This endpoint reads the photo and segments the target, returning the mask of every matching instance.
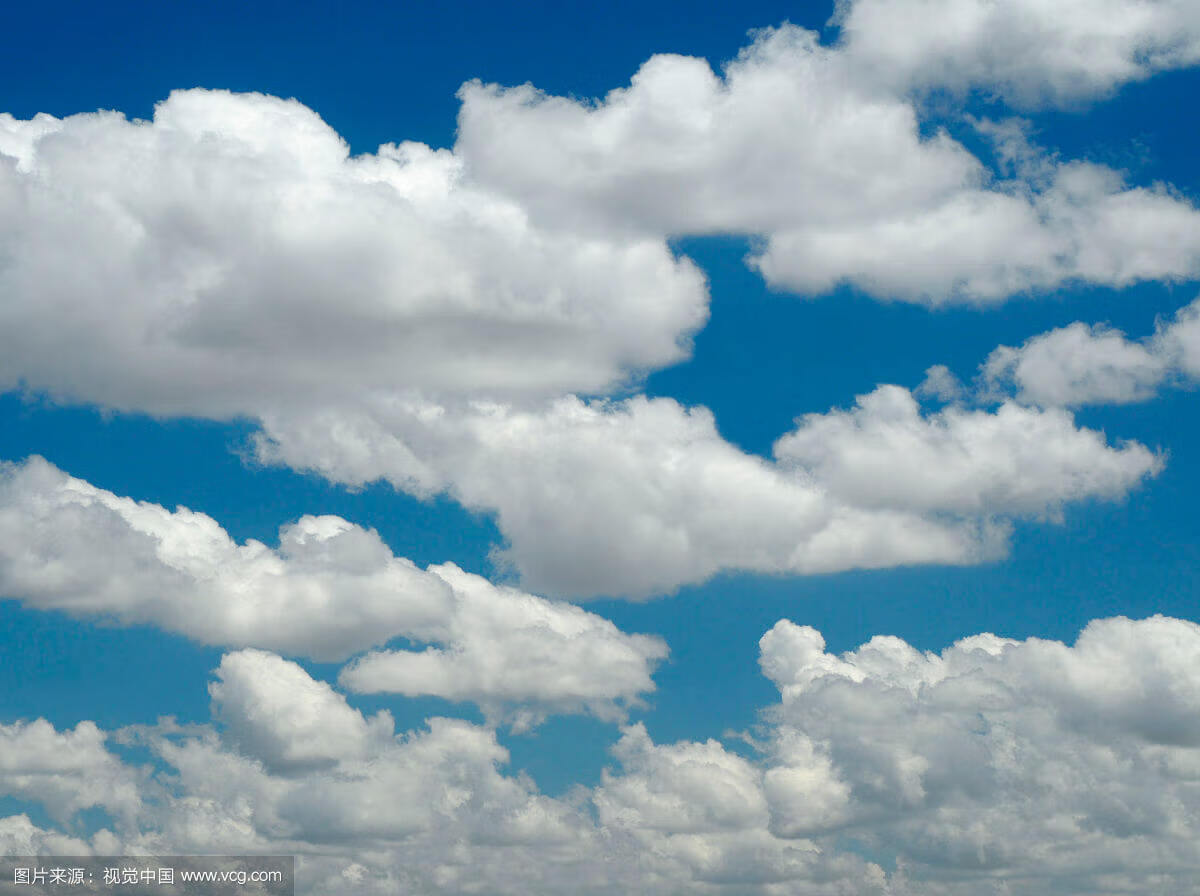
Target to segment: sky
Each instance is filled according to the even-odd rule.
[[[1193,110],[1200,91],[1200,13],[1190,0],[850,0],[803,4],[308,4],[27,5],[13,14],[14,43],[0,58],[0,842],[4,854],[296,854],[298,893],[931,894],[1200,894],[1200,529],[1191,510],[1200,500],[1200,178]]]

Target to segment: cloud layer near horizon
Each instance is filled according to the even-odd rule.
[[[1,726],[0,793],[45,802],[62,825],[89,807],[108,811],[113,824],[81,840],[35,826],[22,814],[0,820],[0,846],[20,852],[46,843],[111,853],[298,852],[302,892],[358,891],[550,893],[862,894],[958,896],[1116,892],[1187,892],[1199,884],[1200,852],[1200,626],[1165,616],[1136,621],[1119,617],[1091,622],[1074,644],[973,635],[937,654],[919,652],[895,637],[878,637],[842,656],[826,653],[819,632],[783,619],[760,640],[762,671],[780,688],[781,702],[766,709],[750,755],[716,741],[656,743],[641,723],[624,727],[600,784],[557,799],[541,794],[527,776],[502,772],[509,755],[490,729],[451,719],[431,718],[423,729],[397,735],[388,712],[366,718],[331,687],[269,652],[243,649],[224,656],[210,687],[215,725],[135,727],[105,734],[88,721],[59,732],[43,721]],[[106,744],[149,748],[162,771],[122,763]]]

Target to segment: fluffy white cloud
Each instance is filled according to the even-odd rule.
[[[1058,166],[1051,181],[1043,187],[1005,181],[987,189],[965,188],[939,204],[893,217],[873,217],[845,223],[817,223],[768,235],[765,252],[754,262],[771,283],[808,293],[823,293],[844,282],[877,296],[938,305],[958,301],[991,303],[1017,293],[1044,292],[1072,282],[1124,287],[1147,280],[1179,281],[1200,277],[1200,211],[1162,186],[1128,188],[1118,172],[1096,164],[1076,162]]]
[[[798,774],[769,791],[774,829],[782,834],[819,838],[834,831],[863,841],[902,864],[914,892],[951,893],[993,892],[1066,893],[1119,892],[1152,880],[1151,890],[1183,893],[1200,884],[1197,820],[1200,816],[1200,626],[1183,620],[1156,617],[1138,621],[1120,618],[1090,622],[1074,646],[1036,639],[1017,641],[984,634],[966,638],[938,655],[917,651],[899,639],[881,636],[842,657],[826,654],[820,633],[782,620],[761,641],[763,671],[779,686],[783,701],[770,715],[777,767],[791,768],[797,739],[802,743]],[[807,793],[832,809],[826,817],[807,810]]]
[[[1200,298],[1176,313],[1172,321],[1164,326],[1160,325],[1153,341],[1153,349],[1180,375],[1194,380],[1200,378]]]
[[[594,798],[602,824],[683,834],[704,833],[764,826],[768,809],[762,794],[761,771],[751,762],[731,752],[712,739],[703,744],[686,742],[673,745],[655,745],[642,724],[628,727],[612,750],[623,766],[618,776],[607,770]]]
[[[282,529],[278,550],[252,540],[239,546],[211,517],[182,508],[175,510],[118,496],[63,473],[39,457],[0,469],[0,594],[39,609],[54,609],[85,617],[112,618],[124,624],[152,624],[208,644],[259,647],[328,660],[341,659],[397,637],[431,645],[425,652],[373,653],[347,675],[357,688],[476,700],[498,719],[514,704],[514,721],[534,722],[548,711],[591,711],[611,719],[654,687],[650,671],[668,653],[661,639],[623,633],[606,620],[569,605],[494,586],[449,564],[423,570],[392,554],[376,533],[334,516],[306,517]],[[300,692],[293,680],[300,670],[252,653],[233,655],[220,671],[234,678],[214,687],[224,706],[260,704],[264,694],[237,684],[253,677],[258,687],[290,692],[299,703],[286,711],[297,721],[325,698]],[[316,753],[292,756],[276,751],[278,762],[317,760],[326,749],[314,739],[305,748]]]
[[[588,404],[569,398],[536,413],[493,404],[459,411],[391,404],[354,418],[341,409],[313,420],[267,420],[261,456],[353,484],[383,476],[401,488],[446,483],[455,497],[468,506],[493,511],[509,542],[502,555],[533,589],[580,597],[602,594],[647,596],[706,579],[722,569],[806,573],[918,563],[972,563],[1004,552],[1007,517],[1054,514],[1064,502],[1087,497],[1119,497],[1158,469],[1160,460],[1139,444],[1110,448],[1099,433],[1076,428],[1068,414],[1006,407],[995,413],[950,410],[922,416],[907,390],[884,386],[851,411],[808,416],[776,445],[777,463],[742,452],[720,438],[710,412],[663,399]]]
[[[819,45],[816,33],[792,26],[764,30],[718,77],[703,58],[657,54],[640,67],[627,88],[613,90],[598,104],[548,95],[529,85],[508,88],[472,82],[462,87],[457,150],[473,177],[521,199],[538,220],[552,220],[560,226],[663,234],[778,231],[809,219],[824,224],[892,216],[936,204],[983,177],[982,165],[944,132],[922,140],[915,108],[903,98],[859,87],[838,52]]]
[[[223,658],[213,704],[225,727],[159,725],[122,730],[120,740],[150,749],[169,770],[154,797],[143,805],[136,828],[115,841],[107,830],[92,839],[119,853],[270,851],[298,854],[298,892],[318,893],[352,885],[356,892],[493,893],[627,892],[774,893],[781,886],[789,893],[835,896],[849,886],[862,893],[882,893],[883,871],[863,860],[769,834],[759,768],[716,743],[655,745],[641,726],[630,726],[614,749],[621,771],[609,770],[593,794],[580,790],[560,800],[540,795],[526,776],[501,773],[509,757],[492,730],[454,719],[431,718],[424,729],[395,736],[384,713],[368,723],[327,686],[308,677],[298,666],[257,651],[242,651]],[[3,822],[21,829],[20,817]]]
[[[835,18],[841,29],[841,42],[858,66],[889,83],[904,88],[940,88],[958,92],[977,89],[1022,105],[1065,104],[1102,97],[1129,82],[1144,80],[1157,72],[1200,63],[1200,12],[1190,0],[1014,0],[1000,3],[989,0],[840,0]]]
[[[613,91],[597,104],[544,95],[528,85],[506,89],[474,83],[463,88],[457,150],[474,176],[519,199],[539,220],[606,233],[688,234],[739,233],[761,238],[751,262],[774,287],[817,295],[846,282],[879,297],[937,305],[949,302],[986,303],[1075,281],[1122,287],[1143,280],[1189,279],[1200,275],[1200,211],[1165,187],[1128,187],[1118,171],[1085,162],[1062,163],[1036,152],[1013,178],[1000,178],[944,132],[921,137],[917,110],[909,99],[864,77],[862,58],[846,48],[820,46],[814,33],[787,25],[762,32],[719,77],[699,58],[656,55],[637,72],[628,88]],[[905,30],[935,39],[928,18],[914,13]],[[984,133],[1000,141],[1005,133],[984,124]]]
[[[1018,348],[1003,346],[992,352],[983,366],[983,373],[989,383],[1010,382],[1015,386],[1017,400],[1048,406],[1068,406],[1088,404],[1114,404],[1140,401],[1153,396],[1167,372],[1163,359],[1144,345],[1128,340],[1121,332],[1100,326],[1089,326],[1079,322],[1034,337]]]
[[[0,818],[0,851],[6,856],[58,855],[87,855],[90,847],[85,841],[54,831],[42,829],[32,823],[28,816],[24,814]]]
[[[554,603],[493,583],[449,564],[431,569],[452,586],[457,606],[449,621],[445,647],[371,652],[353,661],[339,676],[340,685],[360,693],[388,692],[409,695],[432,695],[479,704],[489,718],[506,718],[517,730],[541,721],[547,712],[587,712],[609,720],[623,716],[624,704],[636,701],[636,695],[655,690],[649,674],[656,662],[667,656],[667,646],[656,637],[623,634],[609,621],[568,604]]]
[[[247,649],[225,655],[215,673],[218,680],[208,685],[216,716],[226,725],[230,741],[272,769],[287,769],[361,758],[367,754],[372,740],[390,739],[395,731],[390,715],[383,710],[369,722],[326,683],[312,679],[300,666],[266,651]]]
[[[0,593],[41,609],[63,610],[77,616],[112,617],[125,624],[149,623],[208,644],[263,647],[325,659],[339,659],[404,633],[427,637],[439,635],[454,605],[450,588],[438,578],[393,555],[376,534],[336,517],[306,517],[282,529],[278,550],[253,540],[239,546],[212,517],[180,507],[175,510],[118,496],[70,476],[38,457],[4,466],[0,480]]]
[[[254,650],[225,656],[212,694],[223,727],[158,725],[119,732],[116,739],[150,749],[169,771],[130,808],[131,825],[117,836],[106,830],[75,846],[116,852],[215,853],[252,850],[298,854],[298,893],[322,893],[348,887],[364,893],[607,893],[841,896],[978,896],[1193,891],[1200,881],[1200,625],[1175,618],[1117,619],[1090,622],[1074,644],[973,635],[935,655],[883,635],[841,656],[828,653],[819,632],[783,619],[760,639],[762,670],[780,689],[781,702],[767,710],[748,756],[715,741],[655,743],[641,723],[625,728],[600,783],[555,800],[539,793],[527,776],[502,772],[509,756],[492,730],[452,719],[430,719],[423,729],[396,736],[386,713],[364,720],[340,695],[293,664]],[[104,735],[89,722],[62,733],[40,722],[2,728],[5,786],[50,771],[86,785],[80,768],[137,778],[102,749]],[[33,845],[71,842],[18,816],[0,820],[0,842]],[[94,799],[84,794],[59,805],[64,823]],[[50,800],[67,791],[50,788],[32,797]]]
[[[801,417],[795,430],[777,441],[774,452],[783,464],[803,468],[832,494],[856,506],[970,514],[1056,515],[1065,502],[1088,497],[1118,498],[1162,466],[1161,458],[1136,442],[1112,449],[1100,432],[1077,427],[1069,413],[1060,409],[1038,410],[1007,402],[993,412],[952,406],[924,415],[912,393],[898,386],[884,386],[859,398],[853,409]]]
[[[604,390],[637,371],[675,362],[686,355],[687,338],[707,317],[704,276],[655,239],[613,240],[537,228],[520,206],[464,179],[460,158],[416,143],[383,146],[375,153],[351,157],[345,142],[312,111],[294,100],[219,91],[178,91],[157,106],[153,121],[131,121],[109,112],[24,121],[0,115],[0,292],[0,387],[21,386],[120,409],[227,417],[379,387],[444,396],[481,391],[506,396]]]
[[[900,510],[865,510],[832,498],[802,470],[787,471],[725,443],[706,408],[685,409],[669,399],[632,398],[625,402],[585,404],[572,397],[536,413],[493,405],[460,413],[423,414],[411,408],[391,407],[350,420],[337,410],[337,429],[322,421],[269,421],[265,430],[276,440],[259,446],[265,457],[351,483],[382,477],[405,488],[414,472],[406,445],[420,445],[420,474],[431,469],[463,504],[496,512],[499,526],[509,541],[499,558],[516,567],[529,588],[580,597],[602,594],[648,596],[706,579],[722,569],[817,572],[912,563],[970,563],[1002,549],[996,533],[956,522],[938,521]],[[362,444],[378,446],[371,456],[357,451]]]
[[[1121,332],[1104,326],[1076,323],[1032,337],[1019,347],[1002,346],[993,351],[981,368],[981,395],[986,398],[1012,392],[1019,401],[1044,406],[1074,406],[1090,404],[1116,404],[1140,401],[1153,397],[1163,384],[1175,380],[1195,380],[1200,374],[1200,299],[1177,312],[1170,322],[1160,322],[1154,337],[1139,341],[1130,340]]]
[[[129,824],[139,811],[142,803],[142,787],[148,782],[145,773],[124,764],[105,747],[107,736],[91,721],[82,721],[72,730],[57,731],[43,718],[28,723],[0,724],[0,795],[41,803],[57,822],[63,823],[83,809],[97,807],[107,811],[118,820]],[[36,837],[34,830],[21,834],[9,819],[7,836]]]

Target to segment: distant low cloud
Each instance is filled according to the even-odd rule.
[[[126,765],[106,748],[107,735],[91,721],[82,721],[72,729],[57,730],[43,718],[34,721],[0,725],[0,794],[40,804],[58,824],[65,824],[83,810],[100,807],[124,823],[131,823],[141,810],[148,780],[144,772]],[[7,827],[12,836],[19,834],[8,825],[0,824],[0,838]]]
[[[918,651],[895,637],[878,637],[842,657],[826,653],[820,633],[782,620],[761,641],[763,671],[779,686],[783,702],[769,713],[778,772],[770,791],[774,826],[782,835],[810,838],[837,831],[844,837],[860,836],[902,861],[910,892],[955,893],[1004,892],[1017,877],[1024,893],[1089,893],[1139,889],[1138,881],[1160,880],[1162,889],[1184,892],[1200,883],[1200,858],[1195,827],[1200,797],[1196,760],[1200,750],[1200,693],[1195,671],[1200,654],[1200,625],[1158,616],[1138,621],[1120,618],[1092,621],[1073,646],[1037,639],[1017,641],[984,634],[966,638],[938,655]],[[804,794],[819,791],[826,813],[812,812]]]
[[[505,771],[510,756],[490,728],[440,717],[399,735],[386,711],[367,718],[335,690],[292,663],[264,651],[242,650],[225,655],[210,686],[215,723],[181,727],[168,721],[106,733],[87,721],[61,732],[42,721],[0,727],[0,794],[45,801],[62,826],[93,806],[121,820],[77,841],[17,814],[0,820],[0,844],[66,846],[115,853],[215,853],[243,851],[298,853],[298,893],[324,893],[349,884],[362,893],[517,893],[776,894],[896,896],[991,896],[1138,891],[1189,892],[1200,884],[1200,675],[1200,625],[1175,618],[1116,618],[1091,621],[1074,643],[973,634],[939,653],[921,652],[896,637],[877,636],[854,651],[832,655],[813,628],[781,619],[760,641],[760,665],[781,695],[740,749],[717,740],[657,743],[641,723],[625,726],[599,783],[558,798],[546,797],[523,773]],[[145,773],[117,759],[116,746],[147,748],[169,772],[136,793],[130,789]]]

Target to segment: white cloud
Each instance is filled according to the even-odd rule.
[[[90,847],[85,841],[54,831],[46,830],[34,825],[27,815],[0,817],[0,853],[6,856],[60,855],[87,855]]]
[[[922,398],[932,398],[944,403],[949,403],[960,399],[963,394],[963,385],[953,373],[944,365],[932,365],[926,371],[926,375],[922,382],[912,393],[916,396]]]
[[[1103,327],[1075,323],[1034,337],[1018,348],[1002,346],[992,352],[983,366],[983,375],[994,387],[998,382],[1011,381],[1016,387],[1016,398],[1020,401],[1048,406],[1070,406],[1088,404],[1116,404],[1140,401],[1153,396],[1166,374],[1166,366],[1161,358],[1145,346],[1127,339],[1118,331]]]
[[[0,795],[41,803],[60,825],[83,809],[99,807],[126,824],[140,811],[142,801],[141,788],[146,782],[146,774],[124,764],[105,747],[107,735],[90,721],[82,721],[72,730],[57,731],[44,719],[7,725],[0,724]],[[10,820],[9,835],[18,835]],[[33,838],[36,832],[28,831]]]
[[[118,496],[63,473],[39,457],[0,469],[0,594],[22,600],[26,606],[130,624],[151,624],[207,644],[266,648],[326,660],[342,659],[400,636],[429,646],[428,651],[372,654],[346,674],[356,687],[477,701],[499,720],[512,708],[513,719],[526,725],[550,712],[591,712],[615,719],[643,693],[654,690],[651,672],[668,651],[659,638],[623,633],[606,620],[569,605],[494,586],[449,564],[423,570],[392,554],[376,533],[334,516],[306,517],[282,529],[278,550],[252,540],[239,546],[211,517],[182,508],[175,510]],[[233,676],[213,692],[226,707],[259,705],[270,682],[299,702],[286,711],[295,724],[332,695],[302,694],[293,681],[300,669],[253,652],[231,656],[221,673]],[[300,755],[271,754],[281,763],[319,759],[329,751],[314,738]],[[258,742],[273,737],[250,727],[245,735]],[[337,724],[347,738],[354,725]]]
[[[1108,327],[1078,322],[1034,336],[1018,347],[1001,346],[992,352],[981,368],[981,397],[986,399],[1012,392],[1018,401],[1047,407],[1130,403],[1152,398],[1165,383],[1200,379],[1200,299],[1178,311],[1170,322],[1160,322],[1154,337],[1139,341],[1129,340],[1122,332]]]
[[[1173,320],[1165,326],[1160,326],[1152,344],[1154,350],[1164,358],[1166,362],[1182,376],[1195,380],[1200,378],[1200,298],[1177,312]]]
[[[613,90],[598,104],[547,95],[528,85],[509,88],[472,82],[462,87],[457,147],[472,176],[520,199],[538,219],[569,227],[663,234],[778,231],[809,219],[824,224],[890,216],[938,203],[984,177],[980,162],[943,132],[922,140],[915,108],[904,99],[859,87],[839,53],[819,45],[816,33],[787,25],[763,31],[718,77],[703,58],[657,54],[641,66],[627,87]]]
[[[282,529],[278,550],[252,540],[239,545],[211,517],[182,508],[175,510],[118,496],[70,476],[38,457],[19,465],[6,464],[0,486],[0,594],[21,599],[28,605],[88,617],[112,617],[124,624],[150,623],[207,644],[263,647],[325,659],[339,659],[403,633],[435,638],[454,607],[449,587],[437,577],[392,554],[377,534],[333,516],[306,517]]]
[[[911,392],[898,386],[883,386],[859,398],[853,409],[808,415],[798,420],[797,428],[777,441],[774,451],[782,464],[800,466],[833,495],[855,506],[869,508],[901,508],[914,511],[1027,516],[1056,516],[1065,502],[1091,497],[1118,499],[1146,477],[1161,470],[1162,459],[1137,442],[1112,449],[1100,432],[1078,427],[1069,413],[1060,409],[1038,410],[1007,402],[993,412],[952,406],[924,415]]]
[[[781,702],[765,711],[749,757],[716,741],[656,743],[641,723],[625,727],[600,783],[556,799],[540,794],[526,775],[502,772],[509,756],[492,730],[453,719],[430,719],[424,728],[396,736],[385,713],[368,721],[294,664],[251,650],[224,658],[213,700],[225,727],[164,725],[122,731],[118,739],[149,748],[168,770],[133,808],[134,827],[78,845],[121,853],[218,853],[250,850],[298,855],[298,893],[322,893],[349,886],[364,893],[609,893],[839,896],[848,893],[880,896],[1191,892],[1200,880],[1200,626],[1176,618],[1093,620],[1072,644],[978,633],[938,653],[921,652],[896,637],[877,636],[856,650],[833,656],[816,630],[783,619],[760,639],[762,670],[780,689]],[[87,721],[64,733],[38,722],[0,730],[29,743],[4,750],[4,783],[45,772],[85,781],[80,771],[115,762],[101,747],[104,735]],[[65,842],[16,815],[0,821],[0,842]],[[90,799],[74,797],[60,807],[66,824]]]
[[[533,589],[582,598],[598,594],[649,596],[708,578],[722,569],[808,573],[920,563],[973,563],[1003,553],[1007,517],[1053,513],[1068,499],[1120,496],[1157,469],[1160,461],[1140,445],[1110,448],[1099,434],[1075,428],[1068,414],[1008,408],[997,414],[920,416],[906,390],[885,386],[863,411],[812,415],[778,444],[778,464],[742,452],[719,437],[712,415],[703,408],[686,409],[671,400],[636,398],[617,403],[558,402],[538,413],[494,405],[454,411],[393,405],[354,418],[342,411],[311,421],[269,420],[265,431],[276,440],[259,445],[264,457],[352,484],[383,476],[403,489],[417,476],[450,484],[451,493],[465,505],[493,511],[508,542],[502,555]],[[951,455],[952,463],[939,486],[936,471],[920,470],[909,486],[894,483],[915,463],[892,451],[898,447]],[[868,482],[885,481],[887,489],[855,488],[846,467],[858,452],[872,454]],[[821,449],[813,432],[839,428],[836,448]],[[1045,446],[1023,434],[1032,424]],[[418,466],[412,465],[409,446],[418,446]],[[889,444],[889,433],[907,442],[903,447]]]
[[[1200,805],[1200,679],[1200,626],[1183,620],[1158,617],[1138,621],[1120,618],[1092,621],[1072,646],[1036,639],[1017,641],[985,634],[966,638],[939,654],[919,652],[897,638],[879,637],[841,657],[824,653],[824,641],[815,630],[783,620],[761,639],[762,670],[779,686],[784,700],[770,715],[776,756],[788,751],[797,737],[806,745],[802,778],[770,795],[775,830],[809,838],[835,832],[862,839],[902,862],[914,892],[969,893],[985,881],[1023,893],[1116,892],[1162,875],[1155,887],[1163,892],[1184,892],[1200,883],[1196,822]],[[804,795],[811,790],[836,796],[827,819],[804,813]]]
[[[763,32],[718,78],[702,59],[654,56],[625,88],[595,106],[542,95],[531,88],[464,87],[459,142],[452,152],[406,142],[356,157],[316,114],[294,100],[207,90],[178,91],[158,106],[153,121],[131,121],[109,112],[23,121],[0,115],[0,283],[7,298],[0,322],[0,383],[120,409],[223,418],[309,410],[372,391],[441,402],[482,397],[514,401],[606,392],[687,355],[688,338],[708,316],[704,277],[689,261],[673,258],[664,239],[670,235],[734,231],[764,238],[755,264],[775,286],[815,294],[846,281],[888,299],[986,302],[1075,280],[1122,286],[1145,279],[1183,279],[1200,272],[1200,215],[1166,187],[1127,188],[1116,171],[1084,163],[1053,165],[1050,182],[996,181],[981,162],[943,132],[922,139],[917,111],[909,100],[864,84],[845,49],[819,46],[813,33],[787,26]]]
[[[908,391],[891,385],[862,398],[856,410],[809,415],[776,443],[777,464],[744,453],[720,438],[710,412],[662,399],[587,404],[575,399],[558,401],[538,414],[492,404],[459,411],[391,404],[357,417],[340,410],[311,420],[267,420],[261,456],[353,485],[382,476],[402,488],[445,484],[462,504],[495,512],[508,544],[502,555],[533,589],[580,597],[602,594],[647,596],[706,579],[722,569],[806,573],[918,563],[972,563],[1003,553],[1006,517],[1055,515],[1065,502],[1090,497],[1119,498],[1162,465],[1160,459],[1136,443],[1113,449],[1098,432],[1077,428],[1068,413],[1005,406],[995,413],[954,409],[923,416]]]
[[[473,83],[463,88],[457,149],[473,176],[519,199],[539,220],[606,233],[686,234],[739,233],[760,239],[750,262],[772,286],[810,295],[825,293],[845,282],[878,297],[929,304],[998,302],[1014,294],[1047,291],[1075,280],[1120,288],[1144,280],[1179,280],[1200,277],[1200,211],[1166,187],[1129,187],[1120,172],[1092,163],[1059,161],[1041,153],[1012,178],[1000,178],[943,131],[922,138],[917,108],[889,85],[872,83],[854,49],[822,47],[813,32],[787,26],[763,31],[719,77],[699,58],[661,55],[646,62],[629,84],[595,104],[542,94],[529,85],[505,89]],[[914,14],[901,33],[936,35],[928,17]],[[983,125],[984,135],[1002,140],[1002,133]]]
[[[1104,97],[1126,83],[1144,80],[1161,71],[1200,63],[1200,13],[1190,0],[1015,0],[999,3],[983,0],[840,0],[835,20],[841,27],[841,42],[857,66],[899,88],[941,88],[961,93],[974,88],[1024,106],[1067,104]]]
[[[754,262],[770,283],[807,293],[821,293],[847,282],[875,296],[940,305],[952,302],[993,303],[1015,294],[1050,291],[1067,283],[1079,282],[1121,288],[1145,281],[1182,281],[1200,276],[1200,211],[1162,186],[1128,188],[1119,173],[1099,165],[1078,162],[1057,166],[1053,180],[1042,190],[1018,182],[1000,183],[989,189],[965,188],[944,202],[892,217],[876,217],[843,223],[820,222],[768,235],[765,252]]]
[[[567,604],[550,602],[492,582],[448,564],[430,569],[452,586],[457,606],[448,624],[447,647],[372,652],[351,662],[339,675],[340,685],[360,693],[392,692],[411,696],[426,694],[479,704],[489,717],[509,719],[517,730],[541,721],[547,712],[587,712],[608,720],[623,717],[625,704],[636,703],[636,695],[655,690],[649,674],[656,662],[667,656],[667,646],[656,637],[623,634],[610,621]]]
[[[0,115],[0,287],[7,299],[0,320],[0,386],[28,388],[118,409],[226,417],[381,388],[443,396],[484,391],[499,396],[605,390],[639,372],[685,358],[688,337],[708,315],[704,278],[690,262],[675,260],[661,239],[611,239],[538,229],[519,205],[465,179],[459,157],[415,143],[382,146],[377,153],[350,157],[345,142],[312,111],[294,100],[200,89],[176,92],[156,107],[153,121],[131,121],[109,112],[22,121]]]
[[[361,758],[367,754],[372,740],[390,739],[395,731],[390,715],[383,710],[369,722],[326,683],[312,679],[299,665],[262,650],[247,649],[225,655],[215,673],[218,680],[209,685],[215,716],[226,725],[230,741],[250,756],[260,759],[269,769],[287,769]]]
[[[612,751],[622,764],[622,775],[607,772],[594,797],[602,824],[682,834],[710,833],[765,825],[767,806],[762,794],[761,771],[751,762],[731,752],[712,739],[703,744],[686,742],[673,745],[655,745],[642,724],[628,727]]]

